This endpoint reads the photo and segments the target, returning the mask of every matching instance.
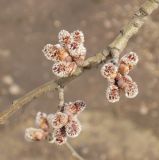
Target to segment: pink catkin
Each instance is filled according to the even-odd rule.
[[[49,127],[47,120],[47,114],[46,113],[38,112],[36,116],[35,122],[35,126],[42,129],[46,131],[50,128]]]
[[[54,142],[59,145],[61,145],[65,143],[66,143],[67,139],[65,128],[63,127],[64,128],[55,129],[54,132]]]
[[[114,103],[114,102],[118,102],[120,98],[119,89],[118,87],[114,85],[110,85],[106,91],[106,98],[107,98],[109,102]]]
[[[35,124],[37,128],[27,128],[25,131],[25,138],[26,140],[31,142],[35,141],[39,141],[46,140],[50,143],[55,143],[59,145],[65,144],[67,140],[67,136],[72,138],[76,137],[80,134],[81,130],[81,125],[77,118],[77,115],[82,112],[85,108],[86,106],[85,102],[81,101],[82,100],[78,100],[74,102],[65,103],[64,108],[54,114],[49,114],[47,115],[46,113],[38,112],[35,119]]]
[[[73,102],[66,104],[65,103],[64,110],[65,112],[69,114],[78,114],[82,112],[85,108],[86,106],[85,102],[78,100],[80,101],[75,101],[73,104]]]
[[[42,129],[31,128],[27,128],[25,131],[25,139],[30,142],[36,141],[40,141],[45,139],[47,135]]]
[[[103,66],[101,69],[101,73],[103,77],[109,79],[107,80],[111,80],[115,78],[117,73],[117,68],[118,70],[117,66],[116,66],[112,63],[108,63],[104,65]]]
[[[74,118],[75,119],[71,120],[68,124],[67,122],[66,129],[66,133],[68,137],[72,137],[72,138],[76,137],[80,134],[81,130],[81,126],[78,120]]]
[[[74,31],[71,35],[73,39],[73,41],[74,41],[80,44],[83,43],[84,43],[84,36],[82,31],[76,30],[78,31]]]
[[[123,63],[127,64],[128,65],[133,66],[137,64],[138,62],[138,57],[136,53],[135,52],[131,52],[127,54],[126,54],[121,58],[120,62]]]
[[[61,45],[62,46],[66,48],[67,50],[67,46],[71,43],[71,36],[69,32],[65,30],[61,30],[58,35],[59,41],[59,42]]]
[[[60,112],[55,113],[53,116],[48,117],[49,120],[48,120],[50,124],[52,127],[53,128],[60,128],[64,126],[65,126],[65,125],[68,121],[68,115],[64,113]]]
[[[134,82],[130,82],[130,84],[129,82],[125,88],[125,94],[127,98],[133,98],[137,96],[138,92],[138,87],[136,83]]]
[[[56,76],[61,77],[67,77],[72,75],[75,71],[77,67],[78,66],[82,66],[86,55],[86,49],[84,46],[84,36],[82,32],[78,30],[70,34],[69,32],[65,30],[61,30],[58,35],[59,41],[60,44],[52,45],[53,44],[48,44],[45,46],[44,47],[43,52],[45,56],[48,60],[52,60],[54,63],[52,69],[52,71]]]
[[[136,53],[132,52],[130,52],[122,57],[118,65],[118,66],[110,62],[106,64],[105,63],[101,69],[101,73],[103,77],[108,79],[109,83],[109,86],[107,90],[106,91],[106,97],[108,101],[112,103],[117,102],[119,101],[120,97],[120,92],[125,92],[125,96],[128,98],[133,98],[137,96],[138,92],[138,87],[137,85],[128,74],[129,72],[133,67],[135,65],[138,63],[138,57]]]
[[[76,69],[77,67],[76,63],[72,62],[58,62],[54,64],[53,63],[52,70],[52,71],[56,76],[61,77],[67,77],[73,73]]]

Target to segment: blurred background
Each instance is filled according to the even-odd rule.
[[[145,0],[62,0],[0,0],[0,112],[6,109],[11,102],[20,97],[29,91],[50,80],[55,79],[51,70],[52,62],[46,60],[41,50],[46,43],[58,43],[57,34],[61,29],[65,29],[71,32],[77,29],[83,30],[85,37],[85,45],[88,51],[87,56],[91,56],[107,47],[110,42],[115,38],[121,28],[128,22],[132,15]],[[137,35],[130,40],[126,49],[122,54],[133,51],[139,54],[140,61],[136,68],[130,74],[137,83],[139,87],[139,95],[134,99],[126,99],[124,94],[119,103],[111,104],[107,102],[104,94],[108,84],[106,80],[100,75],[99,68],[91,70],[77,79],[73,81],[66,87],[65,98],[67,102],[79,99],[85,100],[87,104],[87,108],[79,117],[83,127],[83,131],[77,139],[69,139],[69,141],[80,154],[87,160],[159,160],[159,95],[158,97],[159,88],[159,9],[152,14],[146,22],[144,26]],[[65,145],[60,147],[53,144],[49,144],[45,142],[37,143],[29,143],[24,140],[24,129],[34,125],[34,119],[37,112],[40,111],[48,113],[57,111],[58,95],[56,92],[50,92],[27,105],[10,119],[6,125],[0,127],[0,160],[14,160],[18,159],[23,160],[73,160],[71,153]]]

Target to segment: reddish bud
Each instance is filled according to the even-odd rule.
[[[41,129],[31,128],[27,128],[25,131],[25,138],[26,140],[31,142],[36,141],[40,141],[46,139],[47,135],[47,132],[45,132]]]
[[[116,85],[111,85],[107,88],[106,93],[106,98],[107,98],[109,102],[113,103],[119,101],[120,98],[119,89]]]
[[[123,75],[128,74],[130,69],[129,66],[124,63],[122,63],[119,65],[118,72]]]
[[[64,113],[60,112],[56,112],[58,113],[48,115],[48,121],[50,125],[51,126],[53,127],[51,128],[60,128],[64,126],[68,121],[68,115]]]
[[[138,92],[138,87],[136,83],[132,81],[132,82],[127,83],[127,86],[125,88],[125,94],[127,98],[133,98],[137,96]]]
[[[67,50],[67,46],[71,43],[71,39],[70,34],[69,32],[65,30],[61,30],[59,33],[58,37],[59,39],[59,43],[60,41],[61,46],[65,47]]]
[[[112,63],[107,63],[106,65],[105,63],[101,69],[101,73],[103,77],[109,79],[107,80],[111,80],[115,78],[117,74],[117,68],[118,70],[117,66]]]
[[[61,145],[65,143],[66,143],[67,139],[66,134],[65,127],[57,129],[54,130],[54,142],[59,145]]]
[[[68,125],[64,126],[66,127],[66,132],[67,136],[72,137],[72,138],[76,137],[80,134],[81,130],[81,126],[79,121],[78,120],[74,118],[75,119],[71,119],[73,120],[66,124]]]
[[[52,71],[56,76],[61,77],[67,77],[73,74],[75,71],[77,67],[77,65],[73,62],[58,62],[54,64],[52,68]]]
[[[48,131],[49,127],[47,119],[47,114],[40,112],[38,112],[36,116],[35,123],[36,127],[38,127],[46,131],[47,129]]]
[[[84,43],[84,35],[82,31],[77,30],[72,33],[71,34],[73,41],[74,41],[80,44],[83,43]]]
[[[69,114],[78,114],[82,112],[86,107],[86,106],[85,102],[84,102],[80,100],[77,101],[68,103],[69,104],[65,104],[64,109],[65,112]]]
[[[132,69],[132,67],[138,63],[138,57],[136,53],[132,52],[131,52],[127,54],[126,54],[121,58],[120,62],[125,64],[129,66],[130,69]]]
[[[48,45],[44,46],[43,50],[42,50],[45,56],[48,60],[51,60],[56,62],[57,61],[63,61],[67,59],[69,58],[67,57],[70,57],[67,51],[62,47],[58,44],[54,45],[50,44],[46,44]]]

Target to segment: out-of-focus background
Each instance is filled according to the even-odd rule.
[[[85,45],[88,51],[87,56],[91,56],[107,47],[108,44],[115,38],[119,31],[128,21],[131,17],[133,13],[144,0],[60,0],[0,0],[0,112],[6,109],[9,104],[14,100],[31,90],[46,82],[55,78],[51,72],[52,62],[46,60],[41,51],[44,45],[48,43],[58,43],[57,34],[61,29],[65,29],[71,32],[77,29],[83,30],[85,37]],[[132,51],[138,52],[140,60],[138,65],[130,74],[137,83],[139,87],[139,95],[134,99],[126,99],[123,95],[119,103],[111,104],[107,102],[104,92],[108,85],[106,80],[100,76],[100,67],[90,71],[73,81],[67,86],[65,95],[66,101],[73,101],[79,99],[87,101],[87,108],[79,117],[84,129],[77,139],[69,139],[70,142],[81,155],[88,160],[159,160],[159,84],[159,9],[146,21],[144,26],[137,35],[130,40],[128,45],[123,54]],[[56,92],[52,92],[35,100],[26,106],[12,117],[6,125],[0,127],[0,160],[14,160],[18,159],[23,160],[73,160],[71,153],[65,145],[61,147],[43,142],[39,143],[29,143],[24,140],[24,129],[34,125],[34,119],[37,111],[42,111],[48,113],[56,111],[58,103],[58,96]]]

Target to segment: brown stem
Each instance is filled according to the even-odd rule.
[[[106,62],[108,59],[116,57],[117,60],[120,54],[124,49],[127,45],[129,39],[137,33],[144,23],[144,21],[154,10],[158,8],[159,4],[159,0],[147,0],[139,9],[133,16],[132,18],[126,26],[121,30],[119,34],[115,39],[108,47],[108,48],[101,53],[97,53],[95,56],[89,57],[87,60],[86,59],[82,68],[78,68],[74,74],[70,77],[66,78],[62,78],[48,82],[45,84],[33,90],[22,97],[14,101],[13,104],[8,107],[8,109],[0,114],[0,124],[4,124],[14,113],[20,109],[26,104],[30,102],[34,99],[48,92],[53,90],[58,89],[58,86],[64,86],[68,83],[76,78],[82,74],[83,72],[93,68],[94,67],[99,66],[102,62]]]

